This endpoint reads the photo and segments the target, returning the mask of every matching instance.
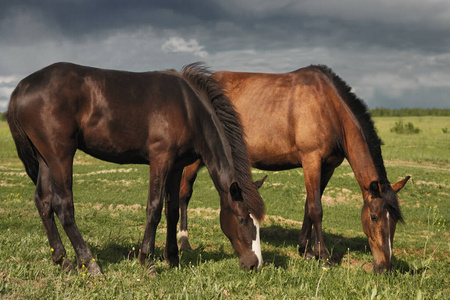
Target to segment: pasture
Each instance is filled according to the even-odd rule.
[[[406,224],[398,224],[394,241],[394,269],[391,275],[373,275],[371,255],[367,239],[362,230],[360,216],[362,204],[361,193],[348,162],[337,168],[323,196],[324,214],[323,226],[325,241],[336,266],[326,270],[315,260],[306,261],[298,255],[297,241],[303,215],[306,193],[301,169],[279,172],[253,171],[254,180],[269,174],[260,191],[266,204],[266,219],[261,225],[261,243],[264,265],[261,271],[254,273],[241,269],[232,247],[219,226],[219,197],[205,168],[200,171],[194,187],[194,192],[188,211],[192,251],[180,253],[180,268],[171,270],[162,258],[165,241],[165,216],[161,220],[157,235],[156,266],[158,278],[147,277],[137,258],[145,224],[145,209],[148,187],[148,165],[117,165],[99,161],[78,151],[74,166],[74,188],[75,216],[81,232],[104,272],[105,277],[92,277],[81,268],[76,274],[65,274],[51,262],[51,250],[33,200],[34,186],[27,176],[17,154],[6,122],[0,121],[0,299],[40,298],[48,299],[280,299],[448,299],[450,290],[450,234],[448,228],[450,217],[450,133],[443,133],[450,125],[450,117],[374,117],[376,129],[385,144],[382,149],[389,180],[394,182],[409,174],[412,178],[399,194]],[[402,135],[389,131],[399,119],[406,123],[411,122],[421,130],[418,134]],[[63,233],[62,237],[72,261],[76,258],[67,238]]]

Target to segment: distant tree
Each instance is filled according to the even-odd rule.
[[[7,112],[0,112],[0,121],[6,121],[7,116]]]
[[[396,117],[419,116],[450,116],[450,109],[439,109],[433,108],[429,109],[411,108],[394,109],[380,108],[377,108],[370,110],[371,115],[375,117]]]

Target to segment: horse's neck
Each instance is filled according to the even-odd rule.
[[[234,162],[232,156],[230,144],[226,138],[221,125],[215,117],[211,117],[211,124],[207,124],[203,126],[204,137],[199,139],[199,146],[197,150],[202,157],[203,162],[207,168],[214,183],[217,189],[226,192],[233,180],[234,168]]]
[[[379,181],[379,175],[369,149],[369,146],[367,142],[362,129],[355,116],[351,113],[349,108],[344,104],[343,110],[346,117],[342,118],[342,121],[344,129],[344,139],[343,144],[347,159],[354,172],[356,178],[361,188],[364,194],[371,181]]]

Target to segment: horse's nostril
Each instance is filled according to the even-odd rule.
[[[241,267],[243,267],[248,270],[251,271],[257,271],[259,267],[260,263],[260,262],[257,257],[254,253],[249,253],[241,257],[240,262]]]

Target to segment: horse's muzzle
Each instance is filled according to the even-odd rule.
[[[254,271],[258,270],[262,267],[262,263],[254,252],[250,252],[240,257],[240,266],[246,268],[247,270]]]
[[[386,263],[378,264],[374,263],[373,270],[374,274],[382,274],[384,272],[388,272],[386,273],[390,274],[392,270],[392,264],[390,263]]]

